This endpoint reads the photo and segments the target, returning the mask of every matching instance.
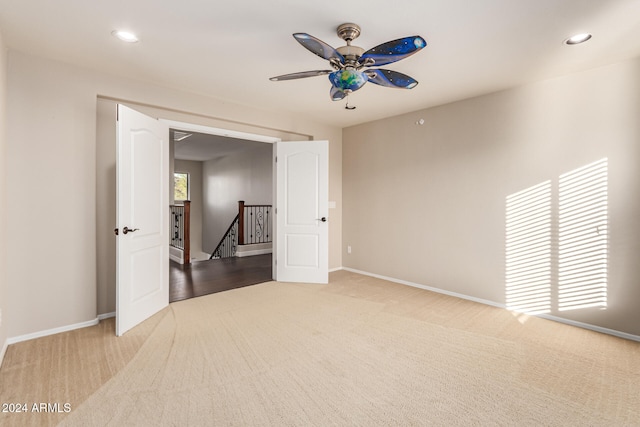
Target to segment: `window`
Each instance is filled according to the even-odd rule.
[[[182,201],[190,199],[190,181],[188,173],[180,172],[174,172],[174,197],[175,201]]]

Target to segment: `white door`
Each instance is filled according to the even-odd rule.
[[[169,195],[168,191],[169,163],[169,125],[118,104],[117,141],[117,234],[116,334],[119,336],[168,305],[169,301],[169,252]]]
[[[276,280],[288,282],[328,283],[328,141],[304,141],[302,142],[277,142],[275,151],[276,159],[276,255],[275,264]]]

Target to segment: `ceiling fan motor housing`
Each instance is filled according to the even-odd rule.
[[[361,32],[361,28],[357,24],[351,23],[345,23],[338,26],[337,31],[338,36],[347,42],[348,44],[359,36]]]
[[[364,52],[363,48],[356,46],[349,45],[340,47],[336,49],[345,59],[345,67],[350,65],[355,66],[355,64]]]
[[[351,23],[344,23],[337,27],[337,35],[341,38],[346,41],[346,46],[337,48],[336,51],[342,55],[345,60],[343,64],[345,68],[357,67],[359,58],[361,57],[365,50],[360,47],[351,45],[351,41],[357,38],[361,33],[361,28],[357,24]]]

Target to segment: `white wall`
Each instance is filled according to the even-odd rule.
[[[262,147],[258,147],[241,153],[211,160],[203,163],[203,195],[204,199],[203,222],[203,247],[206,252],[212,253],[238,212],[238,201],[243,200],[248,204],[267,205],[272,205],[272,153],[273,145],[265,143]]]
[[[8,326],[7,336],[14,337],[93,320],[97,314],[115,311],[115,289],[112,266],[97,254],[108,253],[115,247],[114,224],[104,217],[98,222],[98,212],[111,212],[115,209],[108,175],[114,166],[109,147],[97,147],[98,141],[109,140],[98,136],[105,132],[99,121],[97,96],[138,102],[140,110],[159,117],[221,128],[281,136],[287,132],[296,133],[304,140],[307,136],[330,140],[331,161],[338,161],[341,150],[341,131],[296,116],[271,113],[136,81],[111,76],[10,50],[8,58],[7,119],[6,151],[8,184],[6,199],[19,204],[22,208],[5,212],[10,225],[3,243],[7,251],[6,281],[11,284],[6,293],[7,306],[2,315]],[[336,222],[330,232],[330,266],[341,266],[341,226]],[[341,199],[340,173],[330,176],[330,197]],[[38,268],[33,268],[33,258],[38,255]],[[339,165],[330,164],[331,170],[341,169]],[[106,134],[113,130],[108,124]],[[279,133],[268,129],[283,129]]]
[[[6,105],[7,81],[6,77],[7,63],[6,49],[3,41],[1,28],[0,31],[0,242],[3,242],[0,246],[0,365],[3,359],[5,348],[5,343],[8,336],[8,329],[6,319],[6,310],[8,306],[6,287],[7,287],[6,276],[6,247],[5,243],[6,217],[6,213],[8,202],[5,183],[6,181],[6,139],[5,135],[6,123]]]
[[[98,99],[96,105],[96,127],[97,131],[96,142],[96,248],[97,310],[99,314],[115,312],[116,302],[115,286],[116,280],[116,241],[113,231],[116,226],[116,129],[117,107],[114,102]]]
[[[608,309],[552,310],[551,315],[640,336],[640,221],[640,60],[634,60],[518,88],[345,129],[343,133],[343,185],[344,203],[343,264],[347,267],[441,289],[501,304],[505,304],[505,200],[508,195],[547,180],[557,183],[559,175],[605,157],[609,158],[609,248]],[[347,254],[346,245],[352,246],[352,254]],[[421,118],[425,120],[422,126],[415,124]]]
[[[202,176],[203,162],[197,161],[192,161],[175,159],[174,166],[175,172],[189,173],[190,179],[190,198],[191,204],[190,209],[190,242],[191,258],[202,252],[202,242],[203,230],[202,223],[203,201],[203,192],[202,190],[203,180]]]
[[[8,299],[10,303],[6,315],[11,337],[87,321],[96,317],[95,160],[95,145],[96,99],[91,87],[93,83],[83,71],[60,66],[54,63],[34,60],[9,51],[7,105],[7,164],[8,184],[7,199],[20,208],[6,211],[8,226],[6,240],[8,249],[7,260]],[[34,269],[33,262],[37,257],[38,267]]]

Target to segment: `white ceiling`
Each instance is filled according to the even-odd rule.
[[[192,136],[178,141],[174,141],[174,158],[182,160],[201,161],[207,161],[245,153],[254,150],[259,150],[264,154],[270,156],[271,144],[260,142],[195,132],[186,132]]]
[[[273,111],[304,114],[322,122],[342,127],[442,104],[526,83],[595,67],[640,55],[640,0],[351,0],[347,1],[255,0],[233,1],[191,0],[0,0],[0,29],[9,48],[119,75],[123,75],[236,103]],[[344,42],[335,35],[336,26],[345,22],[354,22],[362,26],[362,35],[353,43],[367,49],[387,41],[410,35],[422,35],[429,45],[416,55],[385,67],[411,75],[421,83],[412,90],[391,89],[369,84],[352,95],[350,101],[358,109],[351,111],[344,110],[344,102],[332,102],[329,98],[330,84],[325,76],[291,81],[271,82],[268,77],[293,72],[329,68],[326,62],[303,48],[290,34],[304,31],[338,48]],[[141,42],[128,45],[110,36],[113,29],[128,29],[140,35]],[[587,44],[564,46],[563,39],[580,32],[591,32],[594,36]]]

